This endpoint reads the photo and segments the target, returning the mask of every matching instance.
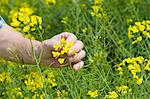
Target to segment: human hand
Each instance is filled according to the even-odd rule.
[[[42,42],[43,54],[41,60],[41,64],[48,65],[54,67],[62,67],[68,65],[70,63],[74,64],[73,65],[73,67],[75,70],[79,70],[83,67],[84,63],[82,60],[85,56],[85,51],[83,49],[84,45],[83,45],[82,41],[77,40],[76,36],[74,34],[66,32],[59,34],[55,36],[50,39],[46,40]],[[59,43],[59,41],[63,38],[67,39],[66,40],[66,42],[73,42],[73,46],[70,49],[67,56],[69,56],[68,59],[69,60],[64,62],[66,63],[60,64],[57,59],[52,56],[52,52],[54,49],[53,47],[54,45]],[[76,51],[76,54],[71,53],[74,51]],[[66,57],[65,55],[64,57]]]

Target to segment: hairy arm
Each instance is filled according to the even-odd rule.
[[[30,40],[25,38],[21,35],[22,34],[16,31],[11,27],[6,24],[5,24],[1,27],[0,32],[0,57],[3,58],[4,58],[8,60],[20,62],[32,64],[36,62],[35,61],[33,57],[33,53],[35,53],[36,56],[39,56],[38,47],[40,47],[41,43],[41,42],[34,40]],[[35,50],[32,49],[34,48]],[[34,51],[36,52],[33,52]]]

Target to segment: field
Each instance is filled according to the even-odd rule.
[[[0,57],[0,99],[95,99],[150,99],[150,0],[0,0],[0,14],[8,24],[18,31],[20,31],[26,37],[30,39],[35,39],[41,41],[48,39],[59,33],[66,31],[75,34],[79,40],[83,41],[84,45],[84,49],[86,52],[86,57],[83,59],[85,63],[84,67],[79,71],[73,70],[70,66],[62,68],[52,68],[45,66],[40,66],[39,63],[35,65],[17,63],[5,60]],[[27,22],[27,17],[23,18],[26,15],[36,17],[38,21],[35,24],[33,28],[25,27]],[[15,14],[20,12],[22,14],[22,23],[18,23],[17,18]],[[22,10],[26,9],[26,11]]]

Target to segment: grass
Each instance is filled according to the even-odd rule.
[[[142,56],[145,58],[149,59],[149,52],[150,46],[149,40],[144,40],[134,45],[131,44],[131,40],[128,39],[128,29],[129,25],[133,25],[134,22],[136,22],[150,19],[150,0],[104,0],[101,7],[105,10],[100,13],[108,16],[103,15],[99,18],[91,16],[90,12],[92,11],[93,0],[57,0],[56,4],[47,5],[43,0],[25,0],[31,7],[35,9],[37,15],[41,16],[43,19],[43,29],[42,34],[39,32],[33,34],[38,40],[47,39],[55,35],[64,31],[72,32],[77,36],[79,40],[82,40],[85,46],[86,56],[84,59],[85,64],[83,69],[77,72],[72,69],[73,68],[67,67],[58,69],[50,68],[46,68],[39,66],[38,61],[36,65],[24,65],[6,62],[5,64],[0,63],[0,73],[5,72],[9,72],[12,82],[4,82],[0,83],[0,99],[16,99],[28,97],[30,99],[36,94],[46,93],[45,98],[48,99],[58,98],[62,99],[64,96],[68,99],[90,99],[91,97],[87,95],[89,90],[93,91],[97,89],[98,91],[98,95],[97,99],[103,99],[107,93],[114,90],[117,92],[115,87],[123,84],[127,86],[132,89],[132,92],[129,92],[124,96],[118,93],[120,99],[150,99],[150,88],[149,71],[142,71],[139,75],[143,77],[143,81],[141,85],[137,85],[134,79],[131,78],[131,74],[126,67],[124,75],[120,76],[117,75],[117,71],[115,69],[115,65],[122,62],[122,60],[129,57],[133,57]],[[26,86],[24,82],[28,77],[26,76],[32,72],[36,72],[41,75],[45,75],[44,73],[46,70],[48,73],[52,72],[55,76],[57,86],[53,87],[45,80],[44,83],[44,87],[40,88],[33,92],[29,91]],[[9,25],[11,21],[9,17],[10,10],[20,7],[24,0],[7,0],[10,1],[6,4],[0,4],[1,8],[0,13],[7,22]],[[69,94],[65,95],[62,91],[60,98],[57,92],[59,90],[64,90]],[[60,23],[64,17],[68,17],[67,24]],[[86,27],[87,29],[84,34],[82,31]],[[18,91],[13,88],[20,88],[22,89]],[[22,95],[18,95],[18,92],[22,92]],[[5,8],[5,12],[1,10]],[[129,22],[130,18],[133,21]],[[39,96],[35,97],[38,99]]]

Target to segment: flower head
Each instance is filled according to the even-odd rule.
[[[34,10],[31,8],[27,6],[22,6],[20,9],[16,10],[14,10],[10,11],[10,15],[11,21],[10,25],[15,29],[24,33],[24,35],[27,35],[30,31],[30,33],[32,32],[36,32],[34,31],[39,30],[36,28],[40,28],[38,29],[41,30],[42,30],[42,18],[40,16],[34,15]]]
[[[109,99],[107,98],[111,99],[115,99],[118,98],[118,94],[114,91],[108,92],[108,95],[105,96],[104,99]]]
[[[52,50],[52,54],[55,59],[57,59],[60,64],[63,64],[65,61],[67,57],[63,57],[66,56],[67,56],[71,47],[72,47],[74,43],[72,42],[67,42],[65,38],[61,38],[61,39],[58,44],[56,44],[53,46],[54,50],[53,52]]]
[[[96,91],[88,91],[88,94],[86,95],[90,95],[89,96],[94,98],[98,96],[98,90],[94,90]]]
[[[149,20],[144,21],[146,20],[142,21],[143,22],[134,22],[136,23],[132,26],[129,26],[128,31],[128,38],[132,40],[132,44],[135,44],[142,41],[144,37],[145,38],[149,38],[150,40],[150,32],[149,34],[150,30],[150,25]]]

